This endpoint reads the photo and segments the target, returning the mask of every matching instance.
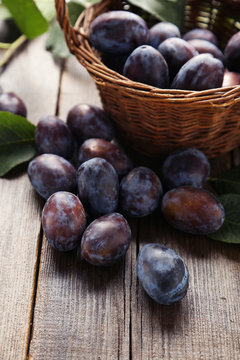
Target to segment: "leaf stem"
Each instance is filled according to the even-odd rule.
[[[9,49],[11,47],[12,43],[6,43],[0,42],[0,49]]]
[[[19,38],[12,43],[4,54],[1,60],[0,61],[0,68],[4,66],[11,58],[19,48],[27,39],[28,38],[24,35],[21,35]]]

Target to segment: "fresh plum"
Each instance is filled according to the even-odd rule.
[[[139,82],[161,88],[167,88],[169,85],[169,73],[167,64],[164,58],[156,49],[151,46],[147,45],[142,45],[134,50],[127,59],[123,71],[123,75],[130,79],[134,81]]]
[[[8,92],[0,94],[0,111],[5,111],[10,112],[16,115],[19,115],[25,117],[27,116],[27,110],[25,105],[22,99],[14,93],[12,92]]]
[[[77,105],[76,105],[69,110],[67,117],[67,124],[72,132],[74,137],[78,143],[81,143],[87,139],[93,137],[98,138],[102,138],[108,140],[112,140],[114,136],[114,129],[113,124],[110,119],[107,113],[103,110],[96,106],[88,104],[82,103]]]
[[[155,48],[159,48],[157,47],[165,40],[172,37],[176,37],[180,38],[180,32],[178,27],[174,24],[170,22],[159,22],[150,28],[149,33],[148,40],[148,44]]]
[[[77,181],[78,187],[79,197],[83,204],[87,212],[91,215],[96,217],[104,215],[113,212],[117,209],[118,203],[119,187],[119,183],[118,176],[115,169],[109,162],[102,158],[96,157],[98,158],[93,158],[85,162],[78,168],[77,175]]]
[[[169,71],[170,80],[172,81],[175,76],[181,67],[190,59],[194,56],[198,55],[198,54],[197,50],[187,42],[184,40],[176,37],[172,37],[167,39],[160,44],[158,48],[158,51],[162,54],[168,65]]]
[[[196,28],[191,30],[190,30],[183,35],[182,38],[187,41],[193,39],[199,39],[206,40],[212,43],[217,46],[218,45],[218,41],[216,36],[211,30],[203,28]]]
[[[183,65],[175,77],[172,84],[172,88],[174,89],[191,90],[198,91],[221,87],[223,79],[224,72],[224,68],[223,64],[220,60],[215,58],[210,54],[201,54],[192,58]]]
[[[203,235],[212,233],[218,230],[223,224],[225,217],[224,208],[217,198],[211,193],[203,189],[189,186],[182,186],[169,191],[163,196],[162,203],[162,211],[166,220],[175,228],[188,233]]]
[[[32,185],[36,191],[39,195],[46,199],[50,197],[54,193],[58,191],[76,192],[76,170],[74,166],[68,161],[62,157],[54,154],[42,154],[31,160],[28,166],[28,175]]]
[[[113,264],[117,261],[124,256],[129,246],[131,238],[131,231],[127,221],[121,214],[117,213],[112,213],[107,215],[102,216],[95,220],[88,226],[83,235],[81,243],[81,253],[84,259],[88,262],[93,265],[100,266],[108,266]]]
[[[142,217],[146,216],[150,214],[158,207],[161,195],[162,195],[162,185],[160,180],[156,174],[149,168],[141,166],[133,169],[121,180],[120,187],[120,196],[119,201],[121,207],[125,213],[133,217]]]
[[[201,39],[190,39],[192,40],[188,40],[188,43],[192,45],[198,52],[200,54],[205,53],[209,53],[213,55],[213,57],[217,58],[223,62],[224,62],[224,56],[221,50],[215,45],[209,41]]]
[[[85,141],[81,146],[79,151],[79,155],[78,159],[80,164],[92,158],[97,157],[103,158],[109,162],[115,169],[119,177],[126,175],[130,171],[132,167],[132,163],[127,155],[115,144],[103,139],[97,139],[93,138]]]
[[[137,260],[137,274],[141,284],[149,296],[155,301],[163,305],[169,305],[182,299],[186,295],[188,288],[189,276],[187,266],[181,257],[173,250],[161,244],[150,243],[143,246],[140,251]]]
[[[63,191],[59,191],[50,196],[50,197],[46,202],[42,212],[42,224],[45,235],[51,246],[60,251],[69,251],[75,248],[80,243],[82,234],[86,226],[86,220],[85,211],[81,202],[77,196],[71,193]]]
[[[40,120],[37,125],[35,129],[35,142],[37,149],[39,153],[50,153],[58,155],[63,157],[67,159],[71,159],[74,149],[73,137],[70,130],[66,123],[62,120],[55,116],[45,115]]]
[[[138,15],[128,11],[120,10],[115,11],[108,11],[96,17],[90,25],[89,32],[89,39],[92,45],[97,49],[103,52],[116,54],[117,53],[122,54],[129,53],[139,46],[146,43],[148,35],[148,28],[146,22]]]
[[[206,156],[200,150],[193,148],[189,148],[177,151],[169,155],[164,161],[162,169],[163,177],[164,182],[167,188],[170,189],[185,185],[189,185],[195,187],[203,187],[208,179],[210,172],[210,165],[208,160]]]
[[[236,72],[240,73],[240,31],[239,31],[231,37],[228,42],[225,48],[224,53],[225,63],[228,70],[232,72]]]

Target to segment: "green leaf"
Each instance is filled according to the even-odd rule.
[[[231,243],[240,244],[240,195],[236,194],[225,194],[227,195],[222,195],[219,199],[223,206],[225,210],[225,219],[224,223],[220,229],[216,232],[208,235],[209,238],[227,243]]]
[[[55,18],[56,14],[56,11],[55,4],[54,0],[35,0],[35,2],[37,6],[41,12],[44,17],[50,22],[51,21]]]
[[[3,4],[8,8],[17,24],[22,32],[24,34],[30,39],[36,37],[48,30],[48,22],[43,16],[37,6],[33,0],[2,0]]]
[[[51,52],[56,56],[61,57],[59,58],[64,58],[69,57],[70,53],[66,44],[64,34],[57,21],[54,21],[51,26],[46,41],[46,49]],[[77,19],[81,13],[85,8],[74,0],[75,1],[72,1],[68,4],[69,16],[71,24],[74,25]]]
[[[57,21],[54,21],[52,24],[48,33],[48,37],[47,37],[45,46],[47,50],[52,52],[55,55],[59,57],[64,58],[69,57],[70,53],[66,44],[63,32],[60,27]]]
[[[212,178],[212,177],[207,180],[211,182],[211,184],[218,194],[220,194],[235,193],[240,194],[240,166],[237,166],[226,171],[220,175],[216,177]]]
[[[181,30],[183,26],[184,18],[184,13],[186,0],[129,0],[129,3],[133,4],[135,6],[139,7],[159,19],[159,20],[171,22],[178,26]]]
[[[34,157],[36,153],[35,144],[34,138],[35,126],[22,116],[15,115],[8,112],[1,111],[0,114],[0,176],[5,175],[8,171],[14,167],[19,164],[27,161]]]
[[[84,1],[85,4],[84,5],[76,0],[75,0],[68,3],[69,17],[71,23],[73,26],[81,13],[85,8],[87,6],[86,3],[88,2]]]

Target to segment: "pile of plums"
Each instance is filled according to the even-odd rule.
[[[131,238],[131,229],[125,217],[144,217],[154,212],[157,208],[161,208],[162,213],[168,222],[177,229],[193,234],[208,234],[219,229],[224,222],[224,209],[213,194],[203,189],[210,172],[210,166],[206,157],[201,151],[191,148],[177,151],[166,158],[162,167],[162,181],[154,171],[144,166],[134,167],[132,161],[122,148],[116,144],[114,127],[106,112],[95,106],[87,104],[79,104],[70,109],[65,122],[55,116],[46,115],[41,118],[35,129],[35,141],[38,154],[28,165],[28,175],[32,185],[38,194],[46,200],[42,213],[42,224],[45,235],[50,244],[59,251],[69,251],[80,245],[82,257],[92,265],[103,266],[112,265],[126,254]],[[186,294],[188,287],[188,270],[182,258],[172,250],[160,244],[147,244],[140,251],[137,262],[137,273],[144,290],[156,301],[162,304],[170,304],[181,299]],[[5,93],[0,96],[0,110],[5,110],[24,115],[27,110],[21,99],[12,93]]]
[[[229,40],[223,52],[218,48],[218,40],[214,33],[208,29],[196,28],[187,32],[181,37],[179,29],[176,25],[168,22],[160,22],[148,29],[147,23],[138,15],[129,11],[119,10],[104,13],[95,18],[90,25],[89,32],[89,38],[91,45],[101,52],[103,62],[109,67],[134,81],[154,86],[160,88],[167,88],[198,91],[240,84],[240,31],[233,35]]]

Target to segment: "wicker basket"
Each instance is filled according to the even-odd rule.
[[[104,109],[108,112],[118,128],[119,133],[127,144],[131,145],[132,149],[146,156],[157,157],[184,147],[195,147],[201,150],[209,157],[213,157],[231,150],[240,145],[240,86],[234,86],[203,91],[189,91],[160,89],[147,85],[132,81],[105,66],[96,50],[90,46],[87,36],[89,25],[94,18],[105,11],[116,9],[121,9],[122,2],[115,0],[105,0],[90,7],[83,12],[73,28],[70,24],[67,6],[64,0],[55,0],[58,20],[63,29],[68,47],[93,78],[99,91]],[[197,27],[207,27],[217,35],[222,49],[230,36],[239,30],[240,8],[240,2],[236,0],[215,0],[209,1],[189,0],[186,5],[185,30]]]

